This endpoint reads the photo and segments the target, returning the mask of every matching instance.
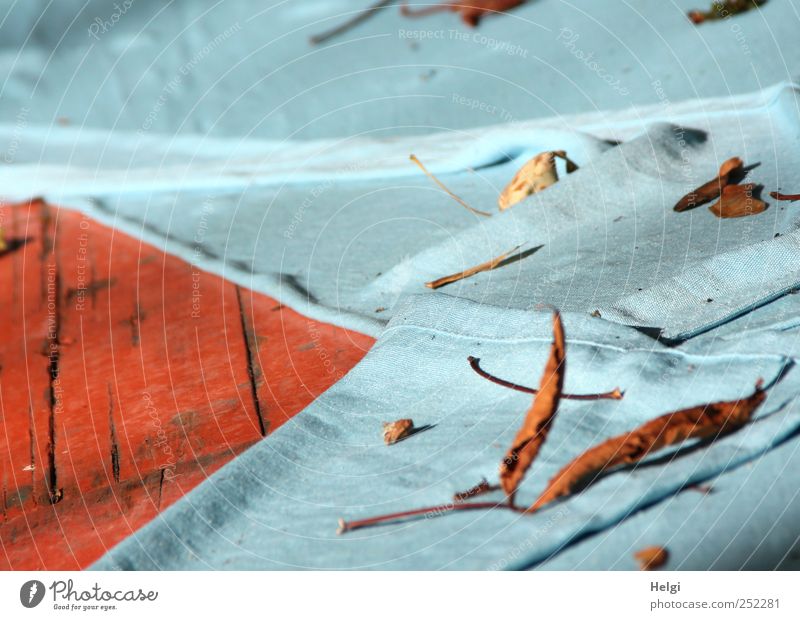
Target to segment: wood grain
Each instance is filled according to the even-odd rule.
[[[85,567],[126,536],[139,528],[225,463],[286,422],[357,363],[374,342],[370,337],[312,321],[278,304],[275,300],[242,288],[76,213],[36,201],[0,207],[0,224],[13,244],[0,258],[0,485],[0,569],[76,569]]]

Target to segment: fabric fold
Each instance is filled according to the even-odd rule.
[[[602,439],[616,435],[668,411],[705,402],[748,396],[758,378],[776,382],[753,422],[736,433],[700,447],[690,444],[653,455],[636,468],[614,472],[583,492],[530,517],[498,509],[430,516],[336,536],[336,520],[367,517],[394,511],[449,503],[454,493],[473,486],[485,476],[490,481],[529,404],[530,397],[486,381],[468,368],[467,355],[479,356],[486,369],[518,383],[534,384],[547,356],[549,312],[527,313],[528,321],[491,320],[498,311],[457,300],[441,329],[419,326],[423,315],[413,308],[405,321],[399,315],[360,365],[297,417],[227,466],[96,564],[97,569],[283,568],[374,569],[487,569],[540,562],[572,541],[619,522],[632,513],[670,497],[685,485],[708,479],[757,458],[800,428],[797,404],[800,376],[781,355],[694,355],[660,345],[640,335],[625,341],[626,329],[600,320],[586,326],[586,317],[565,312],[568,365],[565,390],[581,393],[613,388],[609,381],[622,380],[626,398],[620,401],[564,401],[540,455],[520,489],[520,504],[531,503],[550,477],[571,458]],[[382,445],[381,422],[408,416],[429,429],[393,446]],[[461,317],[481,313],[484,333],[477,339]],[[595,341],[573,341],[568,334],[582,330]]]

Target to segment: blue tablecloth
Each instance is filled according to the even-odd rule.
[[[789,468],[796,460],[800,377],[797,370],[800,219],[794,204],[771,201],[765,213],[738,220],[718,220],[704,207],[680,215],[671,208],[683,194],[713,177],[723,159],[742,156],[750,179],[767,190],[800,191],[797,13],[791,2],[770,1],[760,10],[696,27],[684,15],[696,1],[619,3],[534,1],[469,31],[450,13],[408,21],[393,6],[346,34],[314,48],[307,37],[338,23],[367,2],[161,2],[138,0],[110,6],[100,1],[4,3],[0,30],[2,195],[13,199],[36,194],[87,213],[215,273],[278,298],[309,316],[373,334],[379,341],[361,364],[296,418],[224,468],[100,561],[98,568],[631,568],[633,547],[659,543],[670,547],[672,569],[793,566],[798,504]],[[615,472],[579,495],[528,518],[501,510],[453,514],[335,536],[336,520],[445,502],[485,476],[490,480],[531,399],[479,379],[465,359],[476,354],[498,375],[534,386],[549,350],[550,316],[538,308],[543,301],[563,309],[568,340],[567,390],[626,389],[624,401],[564,402],[544,449],[521,489],[521,501],[532,500],[551,474],[584,448],[676,408],[747,395],[759,377],[776,382],[753,424],[713,444],[666,450],[634,469]],[[496,210],[497,194],[525,160],[548,149],[565,149],[581,169],[501,215]],[[423,283],[482,262],[519,244],[524,254],[511,264],[432,292]],[[414,152],[462,198],[495,216],[483,219],[455,204],[407,160]],[[393,447],[381,445],[381,422],[404,417],[431,428]],[[678,492],[692,482],[713,480],[714,493]]]

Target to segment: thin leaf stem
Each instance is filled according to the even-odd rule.
[[[472,369],[479,375],[493,383],[521,392],[534,395],[538,393],[537,389],[532,388],[511,382],[492,375],[480,367],[480,359],[469,355],[468,360]],[[589,401],[609,399],[610,400],[620,400],[624,397],[624,393],[618,387],[613,390],[605,393],[589,394],[562,394],[560,398],[575,400]]]
[[[473,213],[479,215],[487,217],[491,217],[491,214],[474,208],[469,205],[461,198],[453,192],[425,167],[423,163],[413,153],[408,158],[417,165],[423,172],[427,176],[452,198],[461,205]]]
[[[366,20],[379,10],[388,6],[394,4],[395,0],[380,0],[369,7],[359,12],[343,23],[327,31],[311,37],[310,42],[315,45],[321,44],[334,37],[344,33]]]
[[[351,521],[339,520],[338,534],[386,523],[390,523],[424,515],[429,518],[455,511],[474,510],[507,509],[515,512],[524,513],[525,509],[514,506],[506,502],[485,502],[465,503],[453,502],[451,503],[399,512],[391,513],[374,517]]]

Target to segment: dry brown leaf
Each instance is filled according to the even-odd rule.
[[[490,260],[463,271],[443,277],[433,281],[427,282],[425,286],[432,289],[436,289],[446,285],[466,278],[481,272],[492,270],[498,266],[515,251],[522,246],[519,245],[506,252]]]
[[[492,13],[501,13],[522,4],[527,0],[453,0],[436,5],[416,10],[409,9],[406,2],[400,8],[401,15],[408,17],[419,17],[447,10],[460,13],[463,21],[471,27],[476,27],[484,15]],[[352,29],[380,11],[395,3],[397,0],[378,0],[371,5],[355,14],[344,22],[324,32],[309,38],[312,44],[317,45],[325,42]]]
[[[768,0],[714,0],[709,11],[692,10],[688,12],[689,19],[695,24],[700,24],[707,21],[726,19],[735,14],[741,13],[764,4]]]
[[[441,182],[436,176],[429,172],[422,162],[412,153],[408,158],[417,165],[423,172],[427,176],[452,198],[464,207],[475,214],[490,217],[492,214],[473,208]]]
[[[704,204],[720,196],[722,189],[730,183],[730,178],[732,174],[741,172],[743,165],[742,160],[736,156],[725,161],[720,167],[718,176],[700,187],[684,196],[674,207],[674,211],[681,212],[695,208]]]
[[[405,2],[401,7],[401,14],[407,17],[420,17],[447,10],[460,13],[462,20],[471,27],[476,27],[484,15],[492,13],[500,13],[523,4],[527,0],[453,0],[432,6],[414,10],[410,9]]]
[[[591,448],[573,460],[552,478],[547,487],[530,510],[535,511],[556,499],[570,494],[602,473],[620,465],[637,463],[653,452],[665,447],[677,444],[691,438],[701,439],[732,431],[747,423],[766,396],[759,381],[752,396],[741,400],[715,403],[698,406],[663,415],[642,425],[629,433],[611,438]]]
[[[500,483],[511,504],[516,491],[527,470],[533,462],[546,438],[551,423],[556,413],[562,393],[566,361],[565,350],[565,339],[562,321],[559,313],[555,310],[553,320],[553,339],[548,360],[541,378],[539,390],[512,445],[500,466]]]
[[[6,241],[5,233],[2,227],[0,227],[0,252],[3,252],[7,250],[8,246],[7,242]]]
[[[462,502],[473,497],[493,491],[497,489],[497,487],[490,485],[484,477],[478,484],[465,491],[455,493],[453,497],[453,501],[458,502]]]
[[[414,422],[410,419],[400,419],[390,423],[383,423],[383,434],[384,442],[388,445],[393,444],[409,436],[409,435],[414,429]]]
[[[503,190],[498,198],[498,206],[501,211],[509,208],[531,195],[549,187],[559,180],[554,158],[558,157],[566,161],[568,174],[579,168],[573,161],[568,158],[565,151],[546,151],[535,156],[519,169],[511,181]]]
[[[669,555],[668,551],[664,548],[659,546],[650,546],[634,553],[634,557],[639,563],[640,570],[645,571],[655,570],[663,566],[668,561]]]
[[[775,191],[769,193],[769,195],[774,199],[780,201],[795,201],[800,200],[800,194],[785,194]]]
[[[728,185],[722,190],[722,194],[717,202],[710,206],[709,209],[715,216],[722,218],[735,218],[753,215],[763,212],[767,207],[766,203],[758,199],[753,197],[753,193],[755,185],[751,183],[743,185]]]

